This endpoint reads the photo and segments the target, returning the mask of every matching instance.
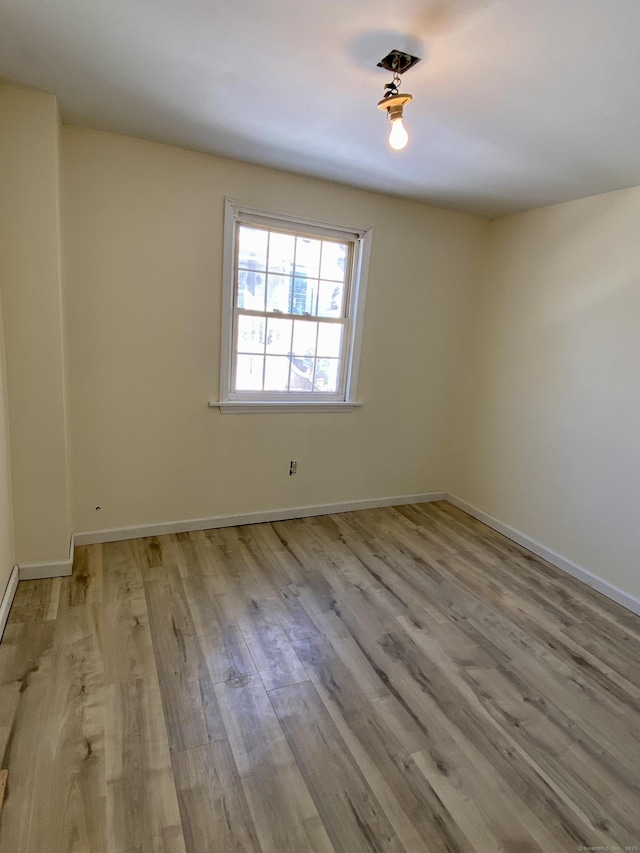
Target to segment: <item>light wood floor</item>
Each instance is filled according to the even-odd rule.
[[[1,853],[31,853],[260,851],[278,853],[385,851],[563,853],[589,847],[635,849],[640,845],[640,620],[444,502],[368,511],[78,548],[73,578],[20,583],[0,652],[0,744],[10,779],[0,825]]]

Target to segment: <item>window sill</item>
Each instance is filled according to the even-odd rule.
[[[280,402],[268,401],[209,401],[209,407],[220,409],[221,414],[296,413],[309,413],[326,412],[324,413],[351,412],[356,408],[362,406],[362,402],[329,401],[325,402],[321,401],[284,401]]]

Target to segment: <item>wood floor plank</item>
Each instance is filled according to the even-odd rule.
[[[350,547],[378,587],[384,589],[395,601],[399,607],[399,613],[403,615],[414,615],[414,608],[418,605],[415,599],[416,591],[401,563],[395,560],[391,553],[380,547],[380,544],[363,522],[361,513],[345,513],[333,516],[336,525],[344,537],[348,539]]]
[[[397,701],[395,707],[390,700],[384,700],[387,706],[385,718],[396,735],[408,744],[417,742],[415,729],[396,723],[409,713],[422,729],[422,734],[428,734],[428,743],[439,742],[443,731],[450,735],[452,730],[459,740],[462,733],[456,729],[456,725],[462,725],[464,733],[471,739],[467,741],[467,751],[473,743],[479,743],[492,764],[497,765],[510,784],[514,784],[531,799],[536,811],[545,814],[544,820],[555,824],[555,831],[559,838],[567,836],[570,843],[588,838],[590,824],[586,820],[582,828],[566,805],[548,815],[547,804],[554,791],[536,768],[531,766],[522,754],[514,752],[512,740],[499,730],[486,731],[476,718],[482,706],[476,699],[469,707],[467,701],[461,703],[462,698],[453,685],[444,682],[444,690],[436,690],[438,700],[445,703],[442,708],[432,695],[434,689],[430,682],[431,678],[422,669],[434,663],[428,659],[410,664],[410,658],[396,650],[390,658],[380,646],[365,633],[354,637],[362,652],[360,667],[367,664],[387,687]],[[540,834],[541,819],[532,814],[527,820],[537,825]],[[447,660],[447,656],[441,648],[436,654],[438,660]],[[453,661],[448,675],[457,671],[458,666]],[[406,673],[401,670],[407,663],[409,667]],[[406,746],[411,752],[416,746]],[[378,709],[382,700],[376,700]],[[388,645],[389,637],[384,642]]]
[[[537,759],[537,754],[520,743],[514,736],[510,726],[502,726],[494,720],[474,691],[470,689],[459,670],[418,650],[408,633],[398,632],[382,639],[379,649],[370,648],[372,663],[386,673],[390,684],[411,710],[449,734],[454,740],[467,742],[488,760],[514,788],[523,792],[525,801],[537,817],[553,827],[555,837],[569,843],[577,842],[586,847],[595,838],[594,844],[610,845],[613,840],[601,831],[600,819],[587,812],[569,791],[556,783]]]
[[[226,737],[213,687],[187,602],[179,571],[176,566],[159,566],[144,572],[144,584],[147,597],[150,627],[170,747],[171,751],[180,751],[203,745]]]
[[[378,588],[379,584],[372,577],[358,558],[332,516],[317,516],[308,520],[308,528],[313,534],[317,541],[316,548],[318,553],[326,556],[324,563],[339,574],[348,589],[359,589]]]
[[[47,737],[40,740],[36,792],[37,819],[34,823],[29,851],[53,850],[100,853],[107,850],[105,818],[105,758],[104,731],[105,717],[101,613],[99,607],[89,606],[65,608],[57,618],[46,707],[48,716]]]
[[[103,590],[104,660],[105,683],[109,683],[157,677],[139,555],[138,543],[134,541],[106,543],[102,547],[105,570]]]
[[[0,825],[0,851],[31,851],[33,831],[38,823],[38,761],[40,750],[39,739],[34,737],[34,732],[47,732],[49,723],[47,701],[49,691],[54,633],[54,622],[35,623],[8,622],[0,646],[0,734],[1,764],[9,773]]]
[[[526,798],[526,790],[517,784],[517,774],[505,776],[501,767],[493,765],[462,733],[456,733],[456,737],[448,737],[440,740],[436,750],[423,750],[412,754],[412,759],[425,776],[449,811],[454,814],[471,847],[483,849],[527,850],[533,842],[546,853],[562,853],[570,846],[583,844],[584,836],[572,822],[565,819],[560,833],[554,822],[536,812],[534,805]]]
[[[8,624],[29,623],[48,621],[57,614],[57,599],[59,595],[59,585],[60,579],[45,579],[41,580],[34,580],[22,581],[18,583],[14,599],[9,616]]]
[[[560,852],[565,848],[556,843],[549,847],[534,845],[516,815],[495,809],[496,789],[486,788],[488,780],[477,777],[473,767],[468,767],[467,763],[448,765],[443,759],[422,751],[411,757],[433,787],[444,806],[456,816],[460,828],[467,838],[469,846],[476,850],[515,850],[540,851],[547,850]]]
[[[363,522],[361,513],[349,513],[337,518],[337,523],[345,529],[356,534],[353,546],[366,568],[406,610],[406,615],[416,618],[427,613],[432,622],[448,622],[447,602],[443,600],[441,586],[442,582],[439,564],[430,551],[411,549],[398,540],[387,518],[383,516],[381,521],[367,527],[366,516]]]
[[[493,565],[491,572],[493,579],[500,582],[500,598],[495,598],[505,616],[515,620],[524,630],[549,648],[553,648],[556,656],[574,659],[577,654],[585,661],[583,669],[603,690],[616,693],[618,697],[626,701],[640,699],[640,658],[633,659],[633,654],[628,654],[624,660],[611,654],[606,636],[601,638],[595,655],[588,651],[591,642],[578,643],[573,638],[583,633],[582,621],[576,617],[560,619],[557,613],[554,620],[546,602],[537,601],[535,595],[526,586],[512,581],[512,572],[501,572],[500,567]],[[439,562],[449,575],[454,577],[474,595],[482,594],[482,577],[468,555],[457,555]],[[613,667],[604,662],[613,658]]]
[[[506,605],[501,607],[500,602],[508,601],[508,594],[501,593],[501,597],[485,594],[484,599],[469,574],[464,584],[455,584],[445,566],[451,567],[451,558],[438,563],[439,578],[431,579],[425,574],[421,583],[432,586],[430,594],[458,625],[464,625],[480,636],[496,650],[503,652],[505,657],[522,655],[524,646],[529,650],[529,655],[523,655],[523,665],[532,667],[532,660],[543,657],[552,665],[540,674],[547,682],[557,671],[557,682],[547,688],[552,694],[555,689],[566,693],[566,683],[570,683],[570,671],[580,680],[581,689],[571,702],[586,708],[585,699],[590,689],[583,679],[580,665],[576,667],[575,660],[563,663],[556,655],[558,644],[551,642],[546,638],[536,639],[541,627],[529,626],[528,632],[515,622],[519,619],[523,621],[524,612],[516,614]],[[594,691],[588,719],[595,717],[597,726],[602,729],[602,715],[597,708],[598,702]],[[620,716],[628,716],[627,705],[618,701],[610,706],[610,711]],[[606,693],[599,690],[597,694],[599,702],[608,702]],[[545,616],[541,614],[540,622],[544,622]],[[629,733],[633,742],[633,735]]]
[[[108,678],[105,685],[105,741],[106,831],[108,853],[186,853],[154,654],[141,569],[146,551],[134,540],[103,545],[104,577],[104,611],[109,623],[105,625],[104,664]]]
[[[102,559],[102,545],[97,545],[77,546],[74,551],[74,557],[73,572],[71,576],[63,578],[61,593],[62,606],[67,607],[82,605],[100,604],[102,602],[103,584]]]
[[[238,528],[216,530],[211,539],[224,559],[226,571],[224,577],[225,591],[257,669],[267,689],[304,681],[308,677],[294,650],[288,637],[281,624],[281,608],[271,595],[267,585],[254,575],[252,563],[242,545]]]
[[[481,605],[469,617],[469,621],[475,629],[507,654],[531,684],[536,686],[549,699],[554,698],[561,703],[567,716],[616,755],[617,759],[630,770],[637,768],[640,758],[637,721],[638,709],[634,704],[629,705],[607,695],[605,691],[596,689],[583,678],[582,665],[579,661],[564,661],[555,654],[554,649],[542,643],[533,635],[524,630],[511,619]]]
[[[362,630],[376,637],[393,629],[395,619],[403,610],[385,588],[375,582],[354,553],[347,555],[349,549],[345,547],[340,534],[335,532],[335,526],[331,526],[329,535],[324,528],[316,524],[303,538],[289,533],[289,546],[300,560],[314,559],[318,572],[324,575],[328,586],[333,590],[333,594],[326,604],[327,608],[339,617],[358,622]],[[326,629],[326,615],[316,622]],[[279,529],[284,530],[292,523],[288,522],[281,524]]]
[[[215,556],[208,539],[201,533],[190,536],[189,542],[179,541],[186,570],[182,577],[185,594],[212,683],[223,681],[244,683],[248,676],[256,674],[257,670],[235,616],[231,603],[227,600],[224,583],[217,578],[218,568],[215,564]]]
[[[227,851],[237,853],[257,853],[261,850],[241,782],[228,741],[224,740],[191,749],[173,755],[173,762],[187,853],[205,853],[209,851]]]
[[[289,539],[295,539],[296,524],[292,521],[283,526],[279,523],[266,524],[259,534],[261,540],[266,542],[269,551],[282,569],[291,580],[292,589],[306,610],[317,624],[316,617],[325,613],[332,607],[335,600],[335,591],[320,572],[316,570],[313,558],[303,552],[300,556],[295,552]]]
[[[358,853],[376,849],[397,853],[404,849],[400,843],[383,810],[347,748],[311,683],[307,682],[270,691],[270,698],[294,756],[337,853]]]
[[[618,638],[640,640],[637,629],[631,635],[623,627],[627,619],[612,621],[608,612],[600,610],[599,602],[603,597],[541,560],[535,558],[515,543],[511,542],[448,504],[439,504],[435,507],[417,506],[417,512],[422,524],[450,527],[462,544],[457,553],[462,555],[466,550],[473,555],[472,563],[488,566],[492,576],[514,592],[522,593],[520,600],[536,603],[538,616],[543,612],[552,614],[559,629],[563,626],[574,634],[581,631],[582,626],[588,627],[588,637],[593,631],[616,632]],[[609,644],[599,645],[599,653],[606,652]]]
[[[0,815],[4,801],[6,786],[8,778],[8,769],[0,770]]]
[[[500,563],[517,568],[519,573],[536,588],[554,592],[555,600],[569,607],[576,605],[580,610],[581,615],[591,622],[604,623],[616,641],[626,637],[636,642],[640,640],[640,625],[637,616],[590,587],[569,575],[465,513],[448,502],[440,502],[432,504],[421,504],[416,507],[429,524],[435,518],[442,524],[448,525],[457,536],[465,535],[468,541],[475,542],[485,552],[495,552],[499,557]]]
[[[242,547],[245,551],[254,576],[264,580],[266,596],[273,602],[277,617],[289,640],[302,639],[319,634],[320,630],[304,607],[295,587],[288,578],[282,578],[279,561],[269,547],[265,547],[261,544],[256,526],[239,528],[239,539]],[[263,530],[269,530],[269,525],[258,525]]]
[[[468,842],[458,827],[454,818],[443,806],[433,789],[418,770],[398,739],[377,710],[357,688],[350,673],[324,638],[311,638],[296,644],[299,653],[310,673],[322,699],[375,793],[384,808],[401,841],[413,850],[444,851],[465,851]],[[430,743],[430,730],[425,726],[423,733]],[[421,840],[417,847],[416,838]]]
[[[130,679],[112,683],[106,686],[105,729],[106,789],[106,833],[109,853],[186,853],[159,688],[152,678]]]
[[[138,548],[139,556],[139,565],[143,568],[153,568],[163,565],[165,562],[170,565],[173,564],[172,558],[174,554],[173,549],[173,542],[170,535],[144,537],[132,546]],[[165,553],[168,546],[169,554]]]
[[[606,824],[617,843],[628,845],[635,843],[633,834],[637,829],[637,816],[640,799],[640,777],[611,759],[610,755],[576,727],[573,731],[566,725],[550,702],[538,703],[529,701],[529,691],[523,692],[510,674],[495,670],[471,670],[468,675],[484,705],[501,726],[510,729],[511,735],[536,761],[558,785],[571,794],[571,798],[589,817],[594,826]]]
[[[53,578],[51,586],[51,594],[48,606],[44,614],[44,620],[47,621],[55,620],[58,615],[60,604],[60,600],[62,588],[62,578]]]
[[[301,851],[329,852],[334,850],[326,830],[282,730],[261,680],[255,675],[245,686],[233,686],[226,683],[217,684],[216,689],[235,761],[240,775],[259,840],[264,853],[297,853]]]

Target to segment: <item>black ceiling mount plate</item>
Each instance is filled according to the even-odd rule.
[[[392,72],[402,74],[419,62],[420,58],[398,50],[393,50],[378,63],[376,67],[380,67]]]

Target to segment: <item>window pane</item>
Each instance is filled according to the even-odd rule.
[[[276,232],[270,232],[269,245],[269,271],[289,275],[293,272],[295,245],[295,238],[293,235],[283,234]]]
[[[319,391],[323,391],[329,393],[333,393],[337,391],[338,374],[338,367],[339,363],[338,359],[332,359],[318,358],[316,364],[316,370],[314,384],[314,390]]]
[[[238,229],[238,267],[256,270],[266,270],[267,245],[268,241],[268,232],[260,229],[255,229],[241,224]]]
[[[317,346],[317,356],[322,357],[339,358],[341,349],[342,331],[342,326],[336,323],[319,323],[318,339]]]
[[[267,342],[266,349],[268,353],[278,353],[287,355],[291,352],[292,320],[272,318],[268,317]]]
[[[284,391],[288,390],[289,371],[289,358],[285,356],[266,356],[264,390],[279,391]]]
[[[314,358],[301,358],[294,356],[291,359],[291,365],[289,391],[294,392],[311,392],[313,389],[312,385],[314,362]]]
[[[292,279],[288,276],[279,276],[269,274],[267,288],[267,311],[279,311],[283,313],[289,313]]]
[[[265,273],[259,272],[240,270],[238,274],[237,299],[236,303],[238,307],[254,310],[264,310],[265,302]]]
[[[345,278],[346,266],[348,254],[348,245],[324,241],[323,240],[320,278],[343,282]]]
[[[296,275],[300,275],[308,277],[319,277],[320,250],[322,241],[302,237],[298,237],[296,243],[295,271]]]
[[[317,292],[318,284],[317,280],[304,278],[296,276],[293,282],[293,295],[290,313],[297,314],[306,314],[315,315],[316,311]]]
[[[264,360],[264,356],[252,355],[238,355],[236,366],[236,390],[241,391],[262,390],[262,384]]]
[[[318,324],[311,321],[300,321],[296,320],[294,323],[293,348],[293,353],[298,356],[315,356],[317,331]]]
[[[238,318],[237,351],[247,353],[264,353],[265,337],[265,319],[260,317],[245,316],[241,315]]]
[[[344,284],[331,281],[321,281],[319,287],[318,316],[344,316],[343,307],[343,298]]]

